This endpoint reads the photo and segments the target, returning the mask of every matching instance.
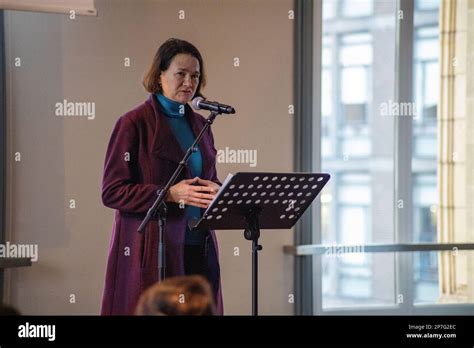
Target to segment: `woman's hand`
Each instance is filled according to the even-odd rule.
[[[207,208],[219,189],[219,186],[213,182],[195,177],[197,178],[191,179],[183,180],[177,184],[171,186],[168,194],[167,201],[180,204],[183,203],[187,205],[195,206],[201,208]]]
[[[219,191],[220,187],[219,185],[214,182],[208,180],[200,179],[202,178],[197,178],[197,183],[200,185],[209,187],[214,189],[215,192],[213,193],[215,194]]]

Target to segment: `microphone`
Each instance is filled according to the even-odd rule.
[[[205,99],[201,97],[197,97],[193,99],[192,103],[192,107],[196,110],[207,110],[221,114],[221,113],[228,114],[234,114],[236,110],[232,107],[228,105],[217,103],[219,102],[205,100]]]

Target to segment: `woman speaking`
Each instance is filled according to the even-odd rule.
[[[195,46],[185,40],[169,39],[160,46],[143,81],[144,86],[150,94],[147,100],[119,118],[116,123],[106,152],[102,188],[102,199],[105,206],[115,209],[115,217],[109,251],[101,313],[105,315],[132,315],[140,295],[146,288],[154,284],[158,278],[157,258],[159,237],[157,219],[150,220],[143,234],[136,231],[157,196],[157,190],[164,187],[182,159],[186,150],[193,142],[205,124],[205,118],[194,112],[188,104],[195,96],[200,96],[206,81],[203,61],[200,53]],[[165,237],[166,277],[198,274],[208,278],[212,288],[218,313],[223,314],[217,241],[214,231],[189,231],[187,220],[201,218],[202,208],[207,208],[220,186],[216,171],[216,151],[210,127],[199,144],[198,150],[191,155],[186,166],[170,190],[166,199],[167,209]]]

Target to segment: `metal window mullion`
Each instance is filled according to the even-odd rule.
[[[6,225],[5,220],[6,199],[5,195],[6,189],[6,89],[5,50],[4,23],[4,11],[0,9],[0,243],[5,243],[6,234],[5,229]],[[0,303],[2,303],[4,294],[4,273],[3,269],[0,269]]]
[[[311,167],[312,172],[321,172],[322,150],[321,138],[322,134],[322,110],[321,106],[322,96],[322,60],[323,40],[322,23],[323,19],[322,12],[322,1],[317,1],[313,3],[312,15],[313,49],[313,73],[311,77],[313,86],[312,115],[312,147],[313,153]],[[311,258],[312,264],[312,272],[311,276],[312,282],[312,314],[318,314],[322,313],[322,260],[321,256],[315,256]],[[313,203],[312,212],[312,238],[315,243],[322,243],[321,206],[320,198]]]
[[[313,82],[313,0],[295,0],[295,72],[294,81],[295,92],[294,139],[295,171],[302,172],[311,172],[313,164]],[[295,258],[295,314],[313,314],[313,281],[312,258]],[[304,214],[295,227],[294,244],[298,245],[312,242],[312,214]],[[321,72],[317,71],[319,81]]]
[[[412,117],[394,117],[395,135],[395,192],[394,213],[395,243],[408,243],[412,242],[413,225],[412,178]],[[413,46],[414,0],[397,0],[396,28],[395,87],[395,101],[399,103],[411,103],[413,99]],[[398,299],[400,294],[404,300],[399,305],[404,314],[411,314],[413,306],[413,253],[400,254],[399,252],[396,256],[396,276],[397,282],[395,298]],[[399,14],[403,14],[403,19],[399,19]],[[399,203],[403,203],[403,208],[399,208]]]

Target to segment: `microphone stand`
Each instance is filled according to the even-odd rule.
[[[184,157],[180,162],[174,173],[163,188],[157,190],[158,196],[148,211],[146,216],[141,223],[138,229],[138,233],[142,233],[151,218],[157,216],[159,224],[159,234],[158,257],[158,281],[164,280],[165,276],[166,261],[165,258],[165,240],[164,236],[165,232],[167,208],[165,201],[170,188],[175,182],[177,178],[187,163],[189,158],[193,152],[197,151],[197,146],[201,140],[202,137],[209,127],[211,126],[219,112],[212,111],[210,115],[206,120],[206,123],[192,145],[187,150]]]

